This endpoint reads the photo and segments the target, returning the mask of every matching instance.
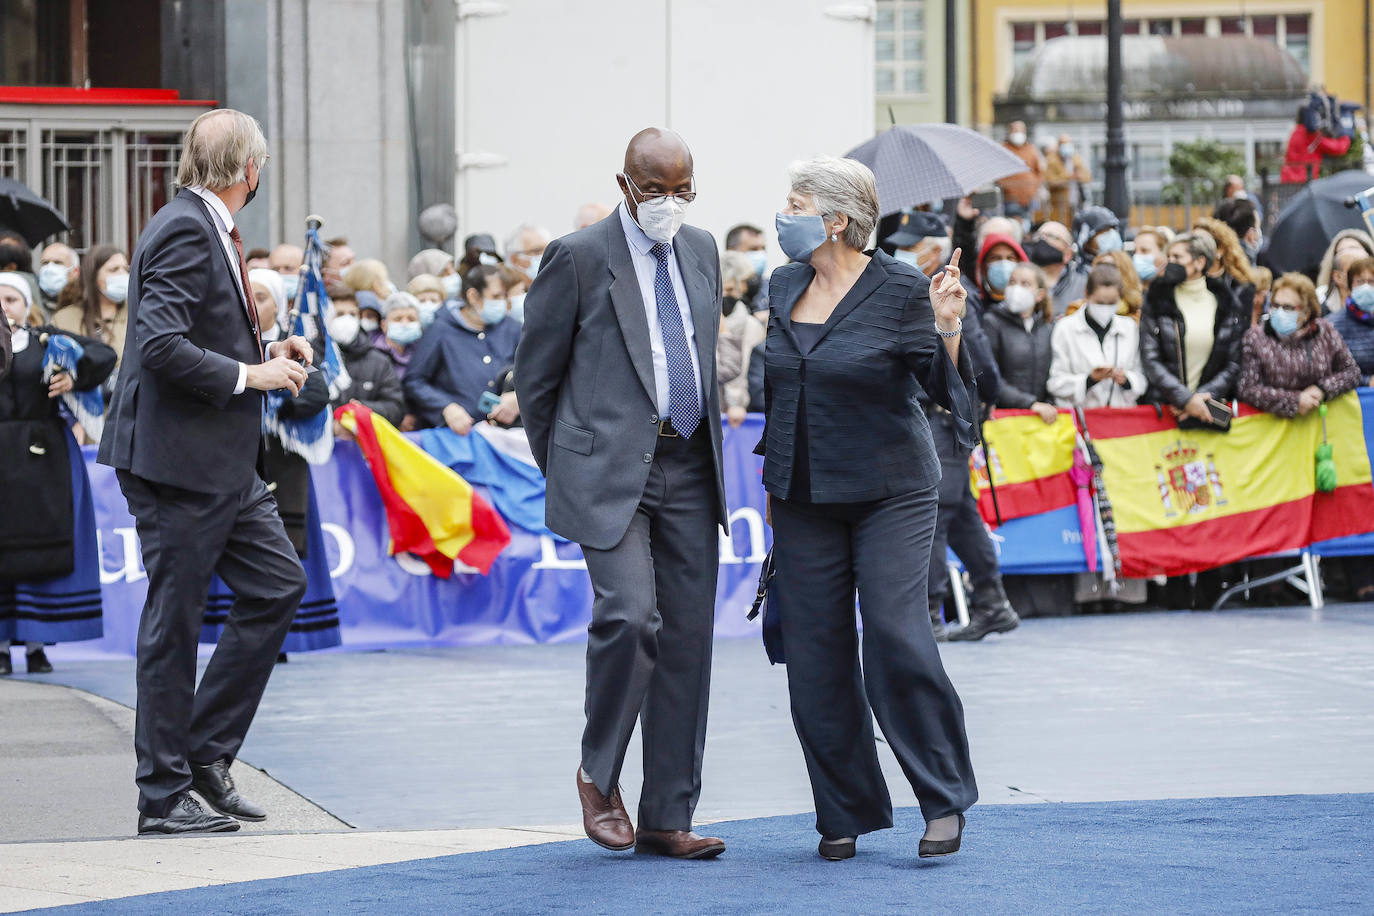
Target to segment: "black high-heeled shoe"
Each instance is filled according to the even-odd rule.
[[[942,857],[956,853],[961,847],[962,834],[965,824],[965,818],[962,813],[958,815],[959,821],[959,832],[954,838],[947,840],[930,840],[923,838],[919,841],[918,854],[920,858]]]
[[[838,861],[853,858],[856,853],[856,837],[843,837],[834,839],[822,838],[818,847],[818,852],[821,857],[829,861]]]

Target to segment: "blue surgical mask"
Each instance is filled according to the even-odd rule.
[[[109,300],[117,304],[121,304],[127,299],[129,282],[129,274],[110,274],[106,280],[105,295]]]
[[[1355,286],[1352,290],[1350,296],[1352,303],[1362,311],[1369,313],[1374,312],[1374,285],[1365,283]]]
[[[1143,282],[1147,282],[1153,279],[1157,273],[1156,261],[1154,255],[1141,253],[1137,253],[1132,256],[1133,264],[1139,278]]]
[[[387,324],[386,335],[389,340],[401,346],[405,346],[414,343],[421,337],[422,331],[421,323],[415,321],[393,322],[389,321]]]
[[[300,275],[295,273],[282,276],[287,303],[294,302],[299,291],[300,283]]]
[[[510,298],[509,318],[518,323],[523,325],[524,317],[524,309],[526,294],[518,294]]]
[[[1278,335],[1285,337],[1290,335],[1298,329],[1298,317],[1296,311],[1285,309],[1272,309],[1269,313],[1268,319],[1269,325]]]
[[[479,317],[486,326],[493,326],[502,321],[509,314],[509,306],[507,300],[503,299],[496,300],[490,299],[485,299],[479,313]]]
[[[779,245],[786,256],[795,261],[809,262],[812,254],[827,238],[824,221],[820,215],[794,215],[778,213],[775,220]]]
[[[1070,143],[1068,144],[1064,144],[1059,147],[1059,154],[1061,159],[1068,160],[1074,155],[1074,146]]]
[[[530,257],[530,264],[524,269],[526,274],[533,280],[537,275],[542,259],[542,254],[528,256]]]
[[[419,305],[419,314],[422,327],[427,328],[433,323],[439,310],[440,304],[431,302],[421,301]]]
[[[55,299],[69,281],[71,269],[57,263],[42,264],[37,277],[40,288],[44,295]]]
[[[1101,254],[1119,250],[1123,247],[1122,237],[1117,229],[1113,228],[1100,233],[1096,238],[1097,253]]]
[[[898,249],[893,252],[894,259],[900,262],[908,264],[920,271],[919,258],[915,252],[903,249]]]
[[[988,286],[995,291],[1000,292],[1005,289],[1017,265],[1016,261],[997,261],[987,266],[986,274]]]
[[[763,250],[755,250],[746,253],[755,274],[761,278],[767,269],[768,264],[767,253]]]
[[[458,274],[454,273],[445,276],[441,278],[445,299],[454,299],[458,296],[461,286],[461,279]]]

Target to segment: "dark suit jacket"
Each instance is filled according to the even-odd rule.
[[[151,481],[200,492],[230,492],[247,487],[260,461],[262,392],[250,389],[234,396],[240,362],[251,365],[261,362],[256,327],[234,277],[238,270],[221,243],[217,223],[207,204],[185,188],[146,225],[133,256],[128,297],[128,335],[99,453],[99,461]]]
[[[953,414],[960,445],[974,445],[975,400],[968,390],[974,379],[966,348],[961,346],[957,371],[936,332],[928,279],[912,267],[875,250],[871,262],[832,313],[814,349],[803,355],[791,325],[790,312],[815,275],[813,267],[798,262],[774,270],[770,283],[771,314],[765,352],[766,427],[759,450],[765,456],[763,484],[770,494],[820,503],[869,501],[912,492],[937,485],[941,475],[926,416],[917,403],[922,392]],[[798,425],[805,422],[807,433],[810,479],[810,494],[791,494]]]
[[[611,549],[623,538],[643,495],[657,443],[659,421],[647,315],[618,210],[600,222],[550,243],[525,301],[525,328],[516,353],[515,378],[521,413],[533,454],[547,480],[546,520],[550,530],[593,549]],[[683,225],[673,244],[691,310],[705,410],[703,423],[711,438],[719,522],[726,521],[715,354],[721,311],[721,282],[716,244],[708,232]]]
[[[6,376],[9,370],[12,356],[11,333],[7,320],[0,316],[0,380]]]

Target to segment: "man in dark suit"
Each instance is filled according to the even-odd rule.
[[[726,522],[715,357],[721,302],[721,280],[715,244],[709,233],[682,224],[687,204],[695,198],[692,157],[681,136],[649,128],[631,139],[618,180],[625,201],[608,218],[549,244],[526,300],[524,332],[516,356],[517,394],[531,448],[547,480],[547,525],[582,546],[595,595],[587,649],[586,723],[577,782],[588,837],[607,848],[686,858],[711,858],[725,849],[722,841],[692,833],[705,737],[720,527]],[[644,772],[636,832],[621,801],[618,779],[636,718],[642,731]]]
[[[234,214],[252,199],[268,156],[258,122],[241,112],[221,108],[198,117],[184,137],[177,194],[146,226],[133,256],[128,302],[130,331],[99,452],[99,461],[114,468],[137,525],[149,585],[138,636],[136,728],[139,834],[238,830],[238,819],[263,820],[267,813],[237,793],[230,772],[307,584],[261,472],[263,392],[283,388],[299,393],[312,355],[308,343],[296,336],[273,344],[264,352]],[[218,573],[237,598],[199,687],[195,687],[196,649],[211,574]],[[208,813],[188,792],[192,787],[223,816]]]

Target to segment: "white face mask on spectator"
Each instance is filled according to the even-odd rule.
[[[1087,307],[1088,313],[1095,323],[1104,328],[1109,327],[1118,309],[1118,303],[1088,303]]]
[[[343,344],[349,344],[356,340],[361,326],[359,317],[355,315],[337,315],[329,320],[327,327],[330,336],[336,341]]]
[[[1009,285],[1006,289],[1004,301],[1006,308],[1013,313],[1022,316],[1029,315],[1035,306],[1035,293],[1027,287],[1019,285]]]

